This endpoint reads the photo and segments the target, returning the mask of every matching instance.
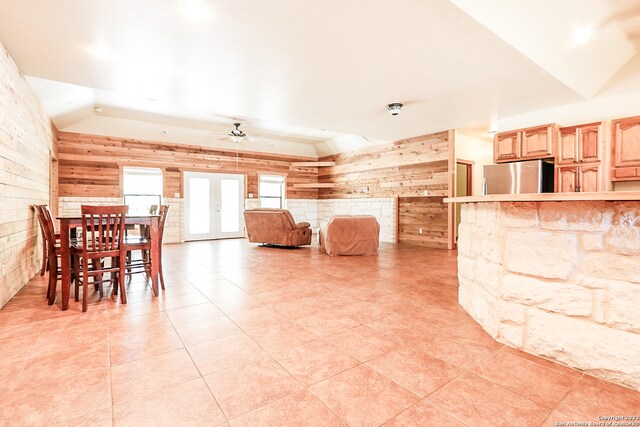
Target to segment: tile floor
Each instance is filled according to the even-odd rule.
[[[61,313],[59,303],[49,308],[44,298],[46,281],[38,278],[22,289],[0,312],[0,425],[129,426],[153,425],[312,426],[442,425],[446,426],[555,425],[555,421],[596,421],[602,415],[639,415],[640,393],[592,378],[574,370],[513,350],[493,341],[456,303],[456,253],[410,246],[383,245],[379,257],[329,258],[314,247],[294,250],[258,247],[241,239],[166,246],[165,255],[166,291],[154,299],[144,282],[135,279],[129,287],[127,306],[107,298],[99,303],[93,293],[88,313],[82,314],[80,304],[72,303],[70,310]]]

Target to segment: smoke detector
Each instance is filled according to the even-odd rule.
[[[403,106],[403,104],[401,103],[392,103],[387,105],[387,109],[392,116],[396,116],[400,113]]]

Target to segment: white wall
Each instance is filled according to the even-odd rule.
[[[530,113],[513,117],[501,118],[492,124],[492,129],[498,132],[550,123],[557,123],[563,126],[569,126],[640,115],[640,90],[603,98],[599,98]]]
[[[464,134],[456,130],[455,139],[455,155],[457,159],[469,160],[476,162],[473,166],[473,195],[482,195],[483,165],[493,164],[493,142],[489,139],[482,139]]]

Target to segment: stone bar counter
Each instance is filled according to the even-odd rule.
[[[608,192],[518,195],[498,195],[452,198],[444,201],[462,203],[458,248],[459,303],[492,337],[509,346],[565,364],[596,376],[640,390],[640,192]]]

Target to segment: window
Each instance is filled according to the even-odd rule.
[[[260,206],[264,208],[284,208],[284,177],[277,175],[260,175],[259,188]]]
[[[160,205],[163,191],[163,178],[161,169],[153,168],[123,167],[123,183],[124,203],[129,206],[129,214],[140,214],[149,213],[151,205]]]

